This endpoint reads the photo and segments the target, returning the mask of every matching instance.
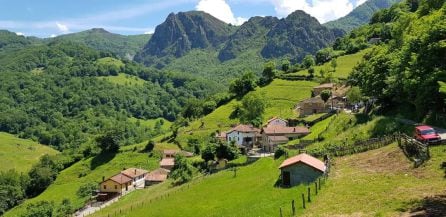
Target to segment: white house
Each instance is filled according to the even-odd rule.
[[[121,171],[121,174],[128,177],[128,178],[132,179],[132,185],[135,187],[142,187],[143,189],[145,182],[145,177],[148,172],[148,171],[142,169],[134,168],[128,168],[128,169]]]
[[[250,148],[257,142],[259,137],[260,137],[260,129],[254,127],[250,125],[244,125],[240,124],[230,130],[226,133],[226,140],[229,142],[235,142],[236,145],[243,147]]]

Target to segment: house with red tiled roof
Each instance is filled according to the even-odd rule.
[[[254,144],[256,144],[257,143],[260,136],[260,129],[256,128],[251,125],[247,125],[239,124],[230,130],[226,132],[226,140],[229,142],[233,142],[237,145],[242,148],[252,148]]]
[[[288,121],[277,117],[274,117],[267,121],[266,127],[267,126],[276,126],[276,125],[280,126],[284,126],[284,127],[288,126]]]
[[[315,181],[326,172],[327,167],[322,161],[316,158],[305,153],[286,159],[279,167],[281,171],[281,178],[283,186],[291,186],[298,185],[302,183],[310,183]]]
[[[261,132],[262,134],[262,146],[264,150],[265,151],[274,152],[278,145],[287,143],[289,141],[309,134],[310,132],[308,128],[299,126],[295,127],[290,127],[279,125],[267,125],[269,126],[263,128]]]
[[[129,168],[122,171],[120,173],[132,179],[132,185],[135,187],[144,187],[144,178],[148,172],[149,171],[141,169],[135,168]]]
[[[118,195],[121,195],[126,193],[134,189],[134,187],[132,184],[132,179],[120,173],[118,174],[113,176],[105,180],[103,177],[103,181],[99,184],[99,189],[100,193],[98,195],[98,200],[100,201],[104,201],[114,197]]]
[[[168,174],[171,172],[168,170],[163,168],[159,168],[147,174],[145,178],[145,185],[148,186],[155,184],[157,184],[165,181],[168,177]]]
[[[174,158],[163,158],[160,162],[160,167],[165,169],[168,170],[172,170],[173,166],[174,168],[175,161],[174,163]]]

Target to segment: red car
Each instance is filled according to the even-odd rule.
[[[432,127],[425,125],[421,125],[416,127],[415,128],[414,135],[415,139],[421,142],[426,143],[435,143],[440,141],[441,139],[441,138],[438,134]]]

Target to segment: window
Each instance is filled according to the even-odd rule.
[[[117,185],[115,185],[115,189],[117,189]]]
[[[103,189],[106,189],[106,185],[103,185]]]

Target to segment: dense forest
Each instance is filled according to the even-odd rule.
[[[175,120],[183,105],[191,98],[205,99],[218,91],[208,81],[195,77],[182,75],[174,72],[167,73],[145,67],[130,61],[121,61],[111,54],[94,50],[81,44],[63,41],[55,41],[48,44],[34,44],[22,36],[15,36],[9,35],[8,39],[15,49],[10,49],[5,55],[0,55],[0,84],[0,130],[16,134],[24,138],[30,138],[60,150],[77,148],[82,144],[87,143],[90,137],[115,128],[122,132],[124,140],[123,144],[133,144],[156,134],[156,129],[149,129],[129,121],[130,117],[145,119],[163,117],[171,121]],[[97,76],[113,76],[119,73],[125,73],[146,80],[143,86],[116,85]],[[116,64],[112,61],[100,61],[105,58],[111,59],[123,64]]]
[[[375,98],[386,108],[398,106],[405,111],[410,111],[416,118],[444,122],[439,119],[445,108],[445,95],[441,93],[441,86],[446,80],[446,5],[443,0],[424,0],[420,1],[412,0],[407,0],[388,9],[381,10],[372,17],[371,24],[362,28],[360,33],[353,31],[348,38],[338,41],[341,46],[365,37],[374,37],[385,43],[375,47],[355,69],[349,79],[352,84],[360,86],[363,93],[368,96]]]

